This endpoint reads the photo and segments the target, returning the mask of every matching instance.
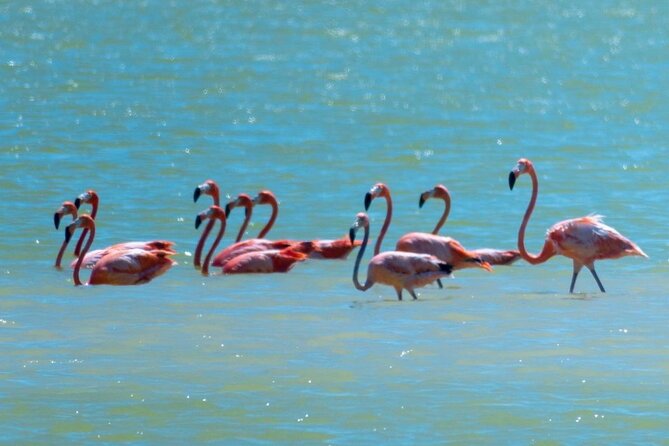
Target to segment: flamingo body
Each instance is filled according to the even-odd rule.
[[[630,255],[648,257],[637,245],[622,235],[615,229],[602,223],[603,216],[593,215],[579,218],[561,221],[552,226],[547,232],[546,239],[552,243],[556,253],[568,257],[585,265],[590,264],[597,260],[614,259]]]
[[[361,241],[354,240],[353,242],[352,243],[348,237],[335,240],[314,240],[315,248],[308,258],[317,259],[339,259],[343,260],[347,258],[350,253],[357,247],[361,245]]]
[[[222,267],[228,262],[234,258],[248,253],[269,250],[279,250],[287,248],[296,243],[296,241],[286,240],[280,240],[276,241],[265,239],[249,239],[234,244],[223,249],[220,253],[216,255],[212,263],[213,266]]]
[[[413,232],[404,235],[398,241],[396,245],[396,250],[400,251],[416,253],[425,253],[433,255],[442,261],[451,264],[454,270],[475,267],[479,267],[491,271],[492,269],[488,263],[481,260],[475,253],[468,251],[456,240],[449,237],[445,237],[427,233]]]
[[[296,251],[290,248],[280,250],[275,249],[247,252],[241,255],[235,257],[223,265],[223,274],[276,273],[286,273],[291,269],[299,262],[306,260],[307,255]]]
[[[177,263],[167,256],[174,254],[173,251],[154,250],[150,251],[138,248],[129,249],[113,251],[101,258],[94,266],[90,276],[88,284],[93,285],[105,284],[112,285],[135,285],[147,283],[153,279],[163,274]]]

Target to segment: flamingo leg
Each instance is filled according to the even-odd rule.
[[[570,288],[570,294],[573,293],[574,288],[577,277],[579,273],[583,266],[584,265],[580,263],[575,260],[574,259],[573,266],[573,273]]]
[[[417,300],[417,297],[414,290],[412,289],[407,288],[408,291],[414,300]]]
[[[437,279],[437,283],[439,288],[442,289],[443,289],[443,285],[441,281],[441,279]]]
[[[396,288],[397,296],[399,301],[400,300],[401,302],[402,298],[402,288]]]
[[[595,270],[594,265],[593,263],[593,265],[589,265],[587,266],[590,271],[595,279],[599,287],[601,292],[604,293],[606,292]]]

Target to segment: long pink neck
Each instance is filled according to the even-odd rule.
[[[79,274],[82,263],[84,258],[86,254],[90,248],[94,239],[95,233],[95,226],[90,227],[90,233],[88,237],[87,241],[83,249],[79,255],[77,262],[74,269],[73,274],[74,285],[77,286],[84,285],[80,280]]]
[[[383,240],[391,222],[393,208],[392,201],[389,191],[385,195],[386,200],[387,208],[386,216],[382,227],[379,234],[376,242],[374,251],[374,255],[380,254],[381,247]]]
[[[358,277],[360,264],[367,246],[369,238],[369,227],[365,226],[364,231],[365,229],[363,240],[357,255],[353,272],[353,277],[352,277],[355,288],[362,291],[365,291],[371,287],[373,283],[368,276],[364,285],[361,284]]]
[[[245,217],[243,222],[241,226],[236,239],[235,242],[240,242],[242,239],[249,223],[251,219],[253,207],[252,203],[247,204],[249,205],[245,205]],[[259,238],[263,238],[260,235]]]
[[[532,195],[519,230],[518,237],[518,248],[522,258],[531,264],[539,264],[544,262],[556,254],[555,250],[551,242],[547,239],[540,254],[536,255],[529,253],[526,249],[524,240],[526,228],[535,206],[538,194],[538,179],[533,168],[528,172],[532,180]]]
[[[202,271],[201,271],[203,275],[208,275],[209,271],[209,266],[211,259],[223,236],[225,231],[227,222],[224,215],[220,218],[221,226],[216,238],[213,243],[205,259],[202,267]],[[215,223],[215,219],[210,220]],[[209,233],[207,230],[207,235]]]
[[[204,230],[201,235],[197,244],[194,256],[193,264],[195,268],[201,268],[201,257],[205,241],[206,238],[213,228],[215,223],[215,219],[210,219],[207,223]]]
[[[77,243],[75,247],[74,254],[75,256],[79,256],[83,243],[84,238],[87,236],[89,230],[86,227],[81,233]],[[95,219],[98,211],[99,199],[97,195],[95,195],[91,198],[90,203],[92,208],[90,214],[89,214],[91,218]]]
[[[56,259],[55,264],[54,266],[57,268],[61,268],[61,264],[62,258],[66,248],[67,248],[68,242],[64,240],[61,246]]]
[[[447,192],[443,199],[445,203],[445,208],[443,213],[440,219],[437,223],[432,233],[434,235],[438,234],[440,230],[445,223],[450,213],[451,207],[451,198],[449,193]]]
[[[273,199],[269,202],[272,208],[272,212],[271,216],[269,220],[263,229],[259,232],[258,238],[264,238],[273,226],[278,215],[278,203]]]

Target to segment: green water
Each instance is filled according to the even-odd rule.
[[[0,443],[7,444],[514,444],[667,444],[669,401],[667,208],[669,116],[667,4],[660,2],[461,2],[457,1],[291,2],[114,2],[50,1],[0,3],[0,188],[5,209],[0,247]],[[539,203],[528,228],[528,248],[538,252],[546,228],[560,220],[597,212],[651,256],[599,262],[597,270],[608,292],[602,295],[586,270],[569,296],[571,261],[558,257],[544,264],[459,272],[443,289],[424,287],[417,302],[396,302],[393,290],[379,285],[362,294],[350,283],[354,260],[302,263],[286,276],[202,277],[190,264],[198,235],[192,220],[209,202],[192,203],[193,188],[208,178],[216,179],[226,197],[271,188],[282,203],[272,238],[338,238],[347,232],[371,185],[381,180],[391,187],[396,209],[384,249],[408,231],[430,231],[442,211],[435,202],[418,209],[418,194],[441,182],[451,190],[454,208],[443,231],[469,247],[512,248],[531,190],[526,176],[509,192],[506,178],[520,156],[532,159],[540,177]],[[55,208],[91,187],[101,195],[96,248],[122,241],[160,238],[176,241],[179,265],[150,284],[136,287],[73,287],[70,272],[51,267],[63,236],[51,223]],[[269,216],[269,209],[256,208],[249,235],[255,235]],[[384,205],[375,202],[370,212],[373,235],[384,217]],[[231,215],[226,245],[241,222],[241,213]]]

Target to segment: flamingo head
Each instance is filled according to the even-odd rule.
[[[377,183],[366,193],[364,201],[365,210],[368,210],[371,203],[375,198],[382,196],[388,198],[390,194],[388,187],[383,183]]]
[[[55,228],[59,230],[59,225],[61,220],[64,215],[72,215],[73,219],[77,219],[78,210],[74,203],[69,201],[65,201],[67,202],[63,202],[59,209],[54,213],[54,220]]]
[[[528,173],[534,168],[530,160],[522,158],[517,162],[517,164],[512,170],[509,175],[509,186],[512,191],[518,177],[523,174]]]
[[[356,218],[349,231],[349,239],[353,245],[357,231],[361,228],[369,228],[369,218],[366,213],[362,212],[356,215]]]
[[[201,184],[195,188],[193,198],[195,203],[199,198],[201,194],[203,194],[212,196],[215,205],[219,206],[220,196],[220,191],[218,186],[214,180],[208,180]]]
[[[432,189],[424,192],[420,196],[419,202],[419,206],[421,209],[426,200],[430,198],[440,198],[446,200],[450,200],[450,196],[449,192],[447,188],[441,184],[439,184]]]
[[[268,204],[277,206],[278,202],[275,195],[271,191],[267,190],[263,190],[258,193],[253,199],[253,204],[256,205],[261,204],[259,205],[264,205]]]
[[[200,213],[196,216],[195,223],[195,228],[198,229],[201,224],[204,220],[211,219],[218,219],[225,222],[226,217],[226,213],[220,207],[216,205],[212,205],[206,210]]]
[[[97,193],[93,190],[88,190],[77,197],[74,202],[75,207],[78,209],[80,208],[81,204],[86,203],[90,204],[95,207],[97,207],[99,200]]]
[[[65,242],[69,243],[70,239],[77,228],[94,229],[95,225],[94,220],[90,215],[84,214],[75,219],[72,223],[65,228]]]
[[[234,199],[228,202],[225,207],[225,213],[227,218],[234,207],[238,207],[242,206],[245,207],[245,216],[248,218],[252,210],[254,203],[253,199],[248,195],[244,193],[240,194]]]

